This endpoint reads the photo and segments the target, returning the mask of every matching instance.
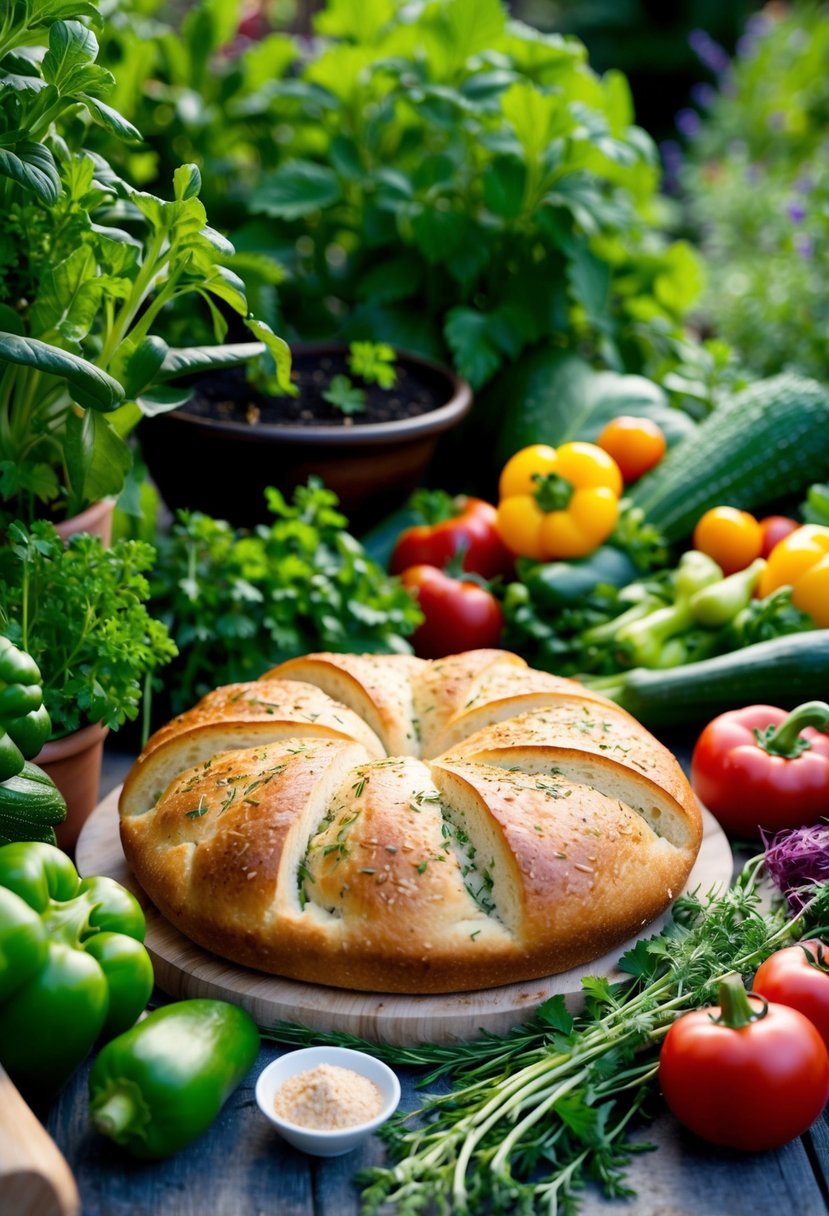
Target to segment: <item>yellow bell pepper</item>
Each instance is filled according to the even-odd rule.
[[[498,530],[505,544],[516,555],[542,561],[586,556],[606,540],[615,527],[623,484],[622,475],[614,459],[596,444],[574,441],[555,448],[542,444],[531,445],[514,454],[503,468],[499,483]]]
[[[811,617],[818,628],[829,628],[829,527],[817,525],[804,525],[788,535],[775,546],[770,555],[758,586],[758,594],[762,599],[778,588],[787,585],[792,587],[792,603]]]

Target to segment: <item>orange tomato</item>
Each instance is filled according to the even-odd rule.
[[[658,464],[664,456],[667,445],[665,436],[660,427],[649,418],[621,415],[608,422],[597,439],[597,444],[615,460],[621,471],[625,484],[631,483]]]
[[[763,530],[755,517],[748,512],[728,506],[717,506],[704,513],[698,521],[693,533],[693,547],[705,553],[719,564],[726,576],[748,567],[761,554],[763,545]]]

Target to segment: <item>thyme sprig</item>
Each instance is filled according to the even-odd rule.
[[[652,1092],[661,1041],[675,1018],[687,1011],[716,1001],[718,983],[733,971],[746,978],[775,949],[829,919],[829,887],[820,888],[803,911],[791,918],[780,901],[764,911],[760,881],[763,857],[754,858],[729,890],[706,895],[688,894],[676,901],[670,922],[660,934],[640,942],[621,959],[619,967],[630,978],[614,983],[593,976],[583,981],[584,1008],[574,1017],[559,995],[541,1005],[531,1020],[505,1036],[487,1035],[470,1043],[403,1048],[370,1045],[369,1050],[395,1064],[430,1068],[420,1084],[433,1084],[439,1077],[452,1086],[448,1093],[426,1096],[419,1110],[395,1116],[379,1133],[387,1144],[390,1165],[363,1172],[363,1213],[370,1214],[389,1202],[404,1216],[422,1212],[575,1213],[585,1183],[594,1181],[608,1198],[632,1195],[624,1174],[631,1155],[647,1146],[630,1141],[629,1128]],[[285,1043],[302,1041],[297,1029],[280,1027],[272,1035]],[[331,1039],[365,1047],[360,1041],[340,1033]]]

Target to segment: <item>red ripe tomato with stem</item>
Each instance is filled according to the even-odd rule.
[[[727,977],[720,986],[718,1006],[696,1010],[679,1018],[668,1030],[660,1052],[659,1081],[667,1104],[678,1120],[701,1138],[714,1143],[753,1152],[780,1147],[805,1132],[819,1116],[829,1098],[829,1053],[816,1027],[797,1010],[747,994],[738,975]]]
[[[776,951],[757,969],[751,989],[771,1002],[788,1006],[799,1011],[817,1028],[829,1050],[829,960],[824,942],[809,940]]]

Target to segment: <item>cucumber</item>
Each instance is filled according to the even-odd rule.
[[[671,543],[690,536],[699,517],[712,506],[727,505],[747,511],[803,491],[809,484],[823,480],[829,463],[829,393],[819,382],[786,373],[754,384],[716,408],[689,437],[672,447],[657,467],[638,481],[631,494],[631,500]]]
[[[656,670],[637,668],[623,677],[618,688],[607,694],[646,726],[656,728],[703,722],[724,711],[750,704],[768,704],[788,709],[811,699],[826,699],[829,692],[829,628],[793,634],[755,644],[727,654],[670,669]]]
[[[26,762],[21,772],[0,784],[0,817],[5,821],[16,821],[22,824],[31,824],[33,829],[53,825],[63,821],[66,814],[66,805],[62,795],[48,775],[34,763]]]

